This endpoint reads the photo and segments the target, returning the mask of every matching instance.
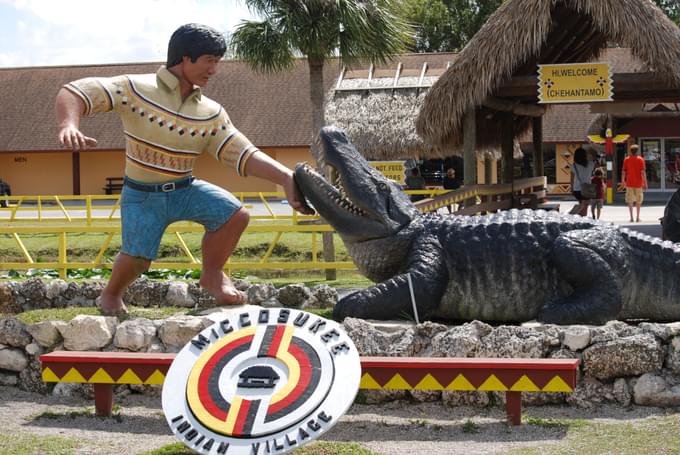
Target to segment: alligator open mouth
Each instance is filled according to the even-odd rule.
[[[343,131],[334,127],[325,127],[319,134],[324,162],[335,171],[334,185],[308,164],[299,164],[295,171],[295,177],[302,191],[317,211],[347,240],[359,241],[388,236],[410,222],[417,212],[397,183],[387,179],[378,171],[372,168],[361,154],[351,144]]]

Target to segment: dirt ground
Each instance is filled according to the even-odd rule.
[[[550,447],[566,436],[564,428],[545,425],[526,425],[511,427],[505,424],[505,411],[503,407],[485,409],[466,407],[453,408],[436,403],[415,404],[398,402],[381,405],[354,405],[322,439],[336,441],[353,441],[379,453],[393,455],[409,455],[430,453],[445,454],[497,454],[523,447],[541,447],[541,452],[550,453]],[[69,437],[77,439],[83,444],[73,454],[133,455],[176,442],[164,418],[159,397],[131,395],[118,401],[120,418],[101,418],[82,414],[86,408],[93,409],[93,401],[56,397],[24,392],[12,387],[0,387],[0,433],[7,436],[22,434]],[[564,406],[525,407],[524,412],[536,418],[551,419],[561,418],[634,423],[650,417],[666,415],[668,411],[659,408],[603,406],[593,410],[576,409]]]

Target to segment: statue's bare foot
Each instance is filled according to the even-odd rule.
[[[218,274],[209,274],[203,273],[199,282],[200,286],[213,296],[215,298],[217,305],[239,305],[247,303],[247,294],[236,289],[232,281],[225,274],[220,271]]]
[[[116,316],[128,314],[128,311],[126,306],[123,302],[122,298],[102,294],[97,300],[97,304],[100,308],[101,312],[106,316]]]

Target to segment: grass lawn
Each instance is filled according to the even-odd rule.
[[[291,233],[283,233],[272,253],[272,260],[290,261],[307,260],[311,258],[312,244],[312,235],[307,233]],[[93,260],[108,236],[104,234],[84,233],[68,233],[67,238],[67,254],[70,262]],[[265,232],[246,232],[241,238],[232,257],[233,261],[244,260],[262,257],[268,249],[277,234]],[[54,234],[25,234],[20,237],[26,248],[36,262],[45,262],[56,261],[58,257],[58,236]],[[159,250],[159,260],[175,261],[186,256],[175,234],[165,234]],[[0,262],[21,262],[25,260],[20,249],[12,236],[3,234],[0,238]],[[200,257],[202,233],[189,232],[181,235],[193,255]],[[350,259],[343,243],[338,236],[334,234],[334,242],[337,261],[349,261]],[[111,260],[119,250],[121,242],[120,235],[114,235],[104,255]],[[321,235],[317,235],[317,249],[322,256]]]
[[[565,437],[558,440],[553,444],[542,444],[535,447],[525,448],[504,452],[504,455],[541,455],[545,454],[556,455],[603,455],[607,454],[626,455],[655,454],[653,455],[680,454],[680,434],[677,430],[680,426],[680,415],[676,415],[609,422],[563,419],[540,419],[524,418],[525,424],[532,425],[546,426],[564,429]]]

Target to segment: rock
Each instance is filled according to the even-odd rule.
[[[126,304],[144,307],[161,306],[167,291],[167,284],[151,280],[145,277],[140,277],[131,284],[126,291],[123,299]]]
[[[28,366],[29,360],[23,350],[6,347],[4,348],[0,348],[0,369],[12,371],[16,372],[20,372]]]
[[[619,378],[614,381],[613,386],[612,393],[616,401],[621,405],[626,407],[630,405],[632,401],[632,394],[627,382],[625,378]]]
[[[177,352],[196,335],[205,328],[213,324],[211,319],[184,315],[180,315],[170,317],[163,322],[158,331],[160,340],[165,344],[167,352]]]
[[[64,280],[58,279],[54,279],[48,281],[45,285],[45,295],[49,300],[53,300],[58,297],[68,288],[68,284]]]
[[[324,284],[314,286],[311,290],[311,297],[303,305],[303,309],[310,308],[332,308],[338,302],[338,293],[336,289]]]
[[[410,390],[409,394],[414,401],[419,402],[436,402],[441,400],[442,395],[442,391],[434,391],[414,390]]]
[[[189,283],[178,281],[173,282],[169,283],[165,297],[166,305],[171,306],[192,308],[197,304],[189,291]]]
[[[68,325],[63,321],[44,321],[29,325],[26,329],[38,344],[43,347],[49,348],[64,340],[58,328]]]
[[[27,367],[22,370],[19,374],[18,383],[19,388],[31,392],[37,392],[45,395],[48,391],[48,384],[42,380],[42,371],[40,363],[37,358],[33,358],[29,363]]]
[[[619,321],[610,321],[603,326],[591,327],[591,344],[612,341],[622,337],[632,336],[641,332],[638,329],[623,322]]]
[[[423,349],[423,356],[440,357],[475,357],[480,344],[480,335],[479,326],[474,323],[467,323],[462,326],[452,327],[435,333],[431,340],[429,348]]]
[[[19,292],[24,298],[24,302],[22,306],[23,310],[26,311],[34,309],[42,309],[50,307],[50,302],[46,295],[46,287],[43,281],[39,278],[32,278],[22,283],[19,287]]]
[[[671,407],[680,405],[680,386],[669,387],[669,385],[664,378],[657,374],[652,373],[648,373],[641,376],[636,383],[633,390],[634,402],[640,405],[664,407]]]
[[[347,334],[354,343],[360,355],[369,356],[385,356],[390,351],[393,355],[395,351],[395,344],[399,342],[402,350],[406,344],[407,346],[409,341],[404,341],[404,335],[408,336],[412,336],[412,332],[404,329],[393,333],[387,333],[377,330],[370,324],[363,319],[351,318],[345,318],[343,322],[343,327]],[[406,347],[407,352],[409,347]]]
[[[646,333],[593,344],[583,351],[583,370],[586,375],[602,380],[631,376],[635,376],[661,369],[663,361],[663,351],[653,335]]]
[[[0,281],[0,314],[15,314],[21,312],[22,310],[21,304],[17,300],[15,295],[19,293],[16,291],[17,285],[13,282]]]
[[[360,390],[356,400],[366,404],[378,404],[407,399],[409,397],[409,393],[405,390]]]
[[[132,351],[147,351],[156,334],[156,328],[154,324],[151,320],[144,318],[136,318],[138,319],[128,320],[117,326],[114,339],[114,344],[117,348],[126,349]]]
[[[591,408],[596,404],[600,404],[614,401],[614,396],[611,384],[605,384],[592,377],[585,377],[582,381],[578,382],[575,390],[567,396],[566,401],[568,404],[587,409]]]
[[[37,356],[43,353],[43,349],[36,343],[29,343],[25,348],[26,353],[31,356]]]
[[[481,338],[481,342],[477,352],[477,357],[510,358],[541,358],[545,357],[551,344],[551,336],[526,327],[506,326],[499,326],[486,336]]]
[[[277,294],[277,289],[271,284],[267,283],[265,284],[255,284],[250,287],[247,292],[248,299],[248,303],[252,305],[258,305],[272,298],[276,298]]]
[[[17,386],[18,384],[18,378],[17,374],[8,374],[10,373],[0,371],[0,385],[7,386]]]
[[[26,329],[26,325],[14,317],[10,317],[6,318],[0,318],[0,344],[3,344],[16,347],[23,347],[32,342],[32,338],[30,334]]]
[[[57,382],[52,392],[52,396],[65,397],[84,397],[83,385],[79,383]]]
[[[64,339],[64,347],[68,350],[99,350],[110,344],[113,339],[118,318],[112,317],[82,315],[78,315],[63,327],[57,327]]]
[[[574,326],[570,326],[564,329],[562,344],[572,351],[576,351],[584,349],[589,345],[591,337],[590,329],[587,326],[575,325]]]
[[[650,333],[662,341],[667,341],[674,336],[673,329],[669,324],[652,323],[645,322],[638,324],[638,328],[644,333]]]
[[[106,282],[102,280],[89,280],[81,283],[78,293],[85,299],[93,301],[98,297],[99,297],[106,284]]]
[[[189,291],[192,296],[198,307],[203,308],[208,308],[213,307],[216,305],[214,297],[210,295],[207,291],[203,290],[197,283],[189,283]]]
[[[491,402],[489,393],[485,392],[471,391],[473,392],[455,391],[442,391],[442,402],[447,405],[452,407],[465,406],[485,407],[490,405]]]
[[[283,287],[278,290],[277,300],[285,307],[299,308],[313,295],[308,288],[302,284],[292,284]]]

